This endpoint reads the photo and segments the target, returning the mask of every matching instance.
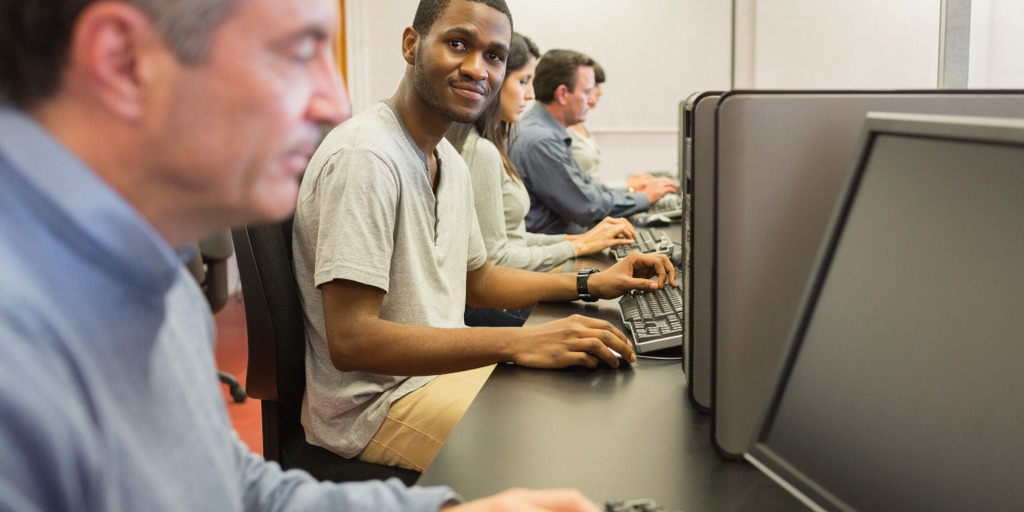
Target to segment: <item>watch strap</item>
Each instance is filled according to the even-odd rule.
[[[579,299],[585,302],[595,302],[599,299],[589,294],[588,283],[589,276],[599,271],[593,268],[585,268],[579,270],[577,274],[577,290]]]

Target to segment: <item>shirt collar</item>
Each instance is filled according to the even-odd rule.
[[[562,126],[554,116],[545,108],[543,104],[537,101],[531,109],[537,112],[534,114],[540,122],[551,130],[556,131],[563,139],[567,145],[571,145],[571,137],[566,128]]]
[[[39,206],[52,215],[52,222],[61,223],[54,227],[68,233],[66,239],[75,241],[78,249],[97,260],[99,264],[124,277],[153,285],[160,283],[168,285],[175,279],[182,262],[181,257],[129,203],[32,118],[21,111],[6,105],[0,105],[0,160],[6,160],[10,170],[18,175],[45,204]]]
[[[394,102],[389,99],[385,99],[381,102],[388,107],[396,119],[406,138],[410,145],[415,151],[417,155],[428,169],[429,172],[429,160],[426,154],[422,152],[409,131],[401,114]],[[434,156],[437,156],[437,152],[435,148]]]

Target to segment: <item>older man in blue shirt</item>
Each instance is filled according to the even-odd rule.
[[[36,0],[0,3],[0,269],[0,511],[397,511],[553,509],[597,511],[576,491],[511,491],[459,506],[448,488],[407,488],[399,482],[321,483],[302,471],[285,471],[248,451],[231,429],[212,360],[213,326],[206,300],[182,263],[180,249],[229,224],[277,220],[292,213],[299,179],[317,142],[320,124],[338,124],[350,113],[331,50],[340,18],[335,0],[259,0],[129,1]]]
[[[582,170],[573,157],[570,136],[565,128],[586,120],[587,111],[596,104],[594,61],[585,55],[569,50],[550,50],[538,62],[534,84],[537,103],[525,114],[518,124],[517,134],[510,144],[509,155],[518,170],[529,193],[531,206],[525,220],[527,229],[532,232],[552,234],[580,234],[607,217],[625,217],[648,210],[652,204],[675,188],[666,182],[657,184],[637,193],[611,188],[599,182]]]

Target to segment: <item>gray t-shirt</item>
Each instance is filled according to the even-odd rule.
[[[539,271],[549,270],[575,257],[575,251],[571,243],[565,240],[565,236],[533,233],[527,233],[524,220],[530,206],[528,193],[520,181],[512,179],[505,171],[499,150],[493,143],[471,130],[463,146],[462,155],[470,169],[473,184],[476,212],[489,260],[496,265]]]
[[[398,323],[445,328],[463,327],[467,271],[478,269],[487,259],[474,211],[470,178],[465,162],[445,139],[435,149],[439,170],[439,182],[436,197],[430,182],[428,159],[414,144],[396,109],[386,100],[337,127],[324,140],[310,162],[300,190],[293,235],[296,277],[305,315],[307,342],[306,363],[307,387],[301,415],[308,441],[350,458],[359,454],[382,424],[391,403],[430,381],[434,377],[407,377],[338,371],[330,361],[320,285],[337,279],[350,280],[385,290],[380,318]]]

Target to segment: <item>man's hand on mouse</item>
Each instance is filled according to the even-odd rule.
[[[509,347],[511,354],[505,359],[518,365],[536,368],[563,368],[571,366],[580,366],[595,368],[602,362],[613,368],[620,367],[620,358],[630,363],[635,362],[636,358],[629,340],[624,333],[605,320],[575,314],[568,317],[537,325],[517,329],[515,338],[511,339]]]

